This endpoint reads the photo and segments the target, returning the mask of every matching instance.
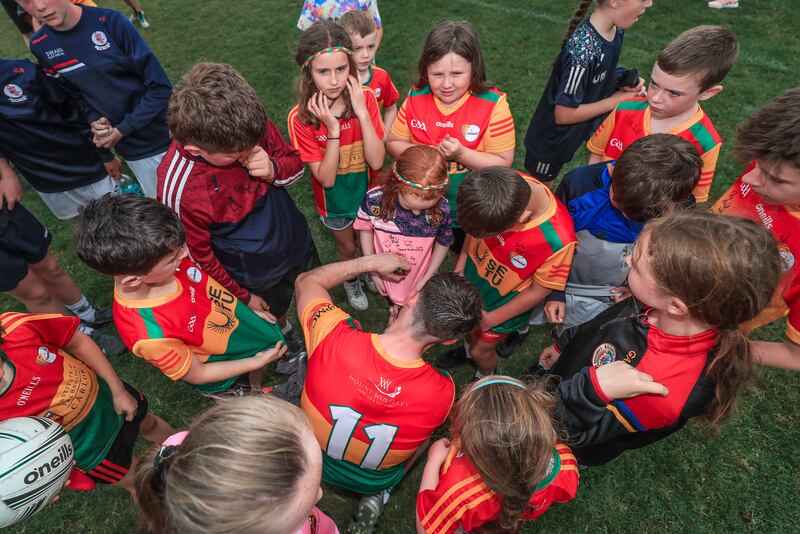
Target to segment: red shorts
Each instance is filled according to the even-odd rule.
[[[483,331],[478,328],[472,332],[472,336],[486,343],[492,344],[496,344],[509,336],[511,334],[505,333],[499,333],[492,330]]]

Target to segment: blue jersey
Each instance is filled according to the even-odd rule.
[[[617,66],[622,47],[623,31],[618,29],[612,42],[604,39],[587,19],[580,23],[568,39],[554,64],[549,80],[528,128],[525,138],[526,151],[538,160],[555,163],[565,163],[571,160],[575,152],[590,135],[603,117],[594,118],[580,123],[558,126],[555,121],[555,105],[573,108],[607,98],[613,93],[616,80],[624,71]]]
[[[0,59],[0,87],[4,88],[0,99],[0,157],[8,159],[36,190],[47,193],[69,190],[96,182],[107,175],[100,157],[107,162],[114,157],[108,150],[97,150],[91,140],[91,133],[88,125],[73,103],[38,66],[26,60]]]
[[[132,160],[142,159],[166,151],[170,141],[166,118],[166,109],[171,93],[170,81],[157,59],[144,40],[123,14],[113,10],[81,6],[82,14],[78,24],[71,29],[62,32],[45,25],[31,38],[30,50],[47,72],[58,80],[66,91],[72,93],[80,109],[89,122],[105,116],[124,136],[115,148],[124,158]]]

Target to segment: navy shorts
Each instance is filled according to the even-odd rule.
[[[253,288],[247,288],[250,292],[257,295],[265,300],[269,306],[271,312],[276,318],[284,316],[287,312],[290,306],[294,293],[294,285],[297,278],[300,274],[314,269],[320,266],[321,262],[315,245],[312,243],[311,248],[307,255],[281,277],[262,286]]]
[[[0,266],[0,292],[13,290],[28,275],[28,265],[42,261],[47,253],[52,237],[48,230],[26,209],[18,203],[12,211],[4,207],[0,211]]]
[[[524,164],[525,168],[530,175],[542,182],[547,183],[551,182],[557,178],[565,163],[557,162],[549,162],[539,159],[529,152],[527,152],[525,158]]]

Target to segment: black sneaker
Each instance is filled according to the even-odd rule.
[[[436,361],[436,366],[442,369],[451,369],[470,362],[466,355],[465,347],[461,346],[449,350],[441,354]]]
[[[289,331],[289,333],[284,335],[286,341],[287,351],[288,354],[298,354],[302,352],[307,352],[303,341],[297,334],[295,329],[293,329]]]
[[[127,350],[127,348],[119,338],[113,335],[106,334],[98,330],[94,329],[88,334],[100,348],[106,356],[116,356],[121,354]]]
[[[516,331],[512,333],[507,337],[499,342],[496,347],[496,351],[499,357],[504,358],[508,358],[519,345],[522,344],[529,334],[531,329],[529,329],[523,333]]]
[[[95,315],[95,320],[91,322],[87,321],[82,321],[85,325],[95,328],[113,322],[113,308],[112,304],[102,308],[96,308]]]

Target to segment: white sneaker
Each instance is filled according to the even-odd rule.
[[[356,514],[346,530],[347,534],[372,534],[379,519],[383,512],[386,502],[388,502],[388,492],[385,491],[379,494],[366,496],[361,498]]]
[[[713,0],[708,2],[708,7],[713,9],[717,9],[738,8],[738,0]]]
[[[361,282],[366,289],[368,291],[376,295],[378,292],[377,288],[374,282],[370,273],[366,272],[361,274],[359,278]]]
[[[361,283],[357,278],[356,280],[352,282],[346,281],[343,283],[349,303],[354,309],[362,311],[368,309],[368,300]]]
[[[149,22],[146,19],[143,11],[139,13],[134,13],[130,15],[129,20],[132,24],[138,22],[142,28],[149,28],[150,26]]]

